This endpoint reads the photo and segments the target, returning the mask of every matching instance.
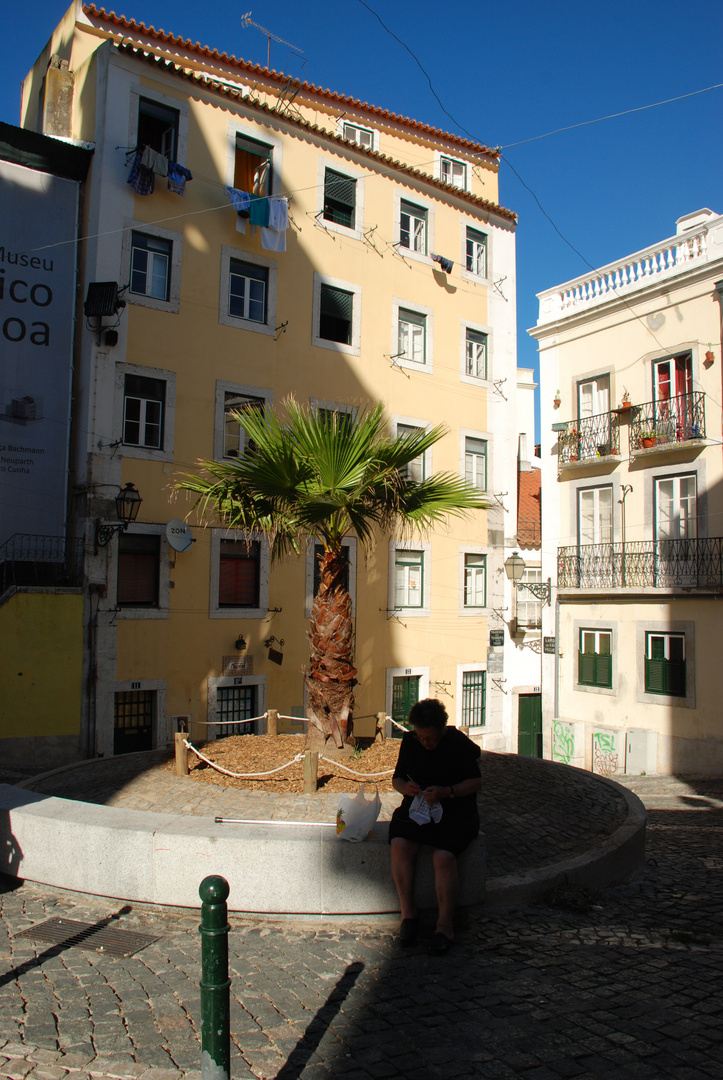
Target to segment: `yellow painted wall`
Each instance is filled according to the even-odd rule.
[[[0,738],[66,735],[79,734],[81,714],[83,623],[83,597],[79,595],[19,592],[0,608],[0,639],[3,643],[0,667]]]

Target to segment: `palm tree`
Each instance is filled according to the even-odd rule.
[[[307,746],[331,741],[338,747],[353,741],[351,733],[356,675],[351,601],[345,584],[346,564],[342,540],[352,533],[368,549],[377,532],[390,533],[397,527],[419,532],[452,516],[461,516],[488,505],[480,491],[453,474],[438,474],[417,482],[410,478],[408,466],[446,434],[442,426],[410,432],[394,439],[387,433],[382,403],[356,414],[302,408],[291,396],[285,402],[285,418],[270,410],[263,413],[247,407],[235,414],[248,439],[246,454],[236,460],[200,462],[204,475],[184,477],[175,487],[197,495],[195,506],[203,517],[214,516],[228,527],[265,536],[269,543],[272,562],[300,552],[307,538],[312,537],[323,547],[319,560],[320,583],[310,617],[310,662],[306,673],[308,730]]]

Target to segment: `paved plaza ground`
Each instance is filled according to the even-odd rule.
[[[649,811],[647,865],[631,881],[594,896],[564,891],[524,910],[465,912],[453,950],[445,958],[429,958],[424,941],[408,952],[397,948],[395,918],[288,920],[230,917],[232,1076],[235,1080],[339,1080],[467,1078],[588,1078],[704,1080],[723,1076],[723,780],[641,777],[622,781],[642,798]],[[117,919],[118,927],[158,936],[158,941],[129,958],[31,941],[18,932],[56,916],[96,923],[130,906],[0,877],[0,1075],[17,1080],[61,1080],[92,1076],[173,1080],[200,1075],[199,913],[134,905]]]

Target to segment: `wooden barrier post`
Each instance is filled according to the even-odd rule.
[[[187,749],[184,744],[186,736],[186,732],[176,732],[174,736],[175,750],[175,774],[178,776],[186,776],[189,774]]]
[[[278,710],[274,709],[267,709],[267,715],[266,734],[273,736],[278,736]]]
[[[386,715],[383,711],[376,714],[376,725],[375,742],[381,742],[386,740]]]
[[[303,794],[312,794],[316,793],[318,784],[318,760],[319,754],[315,751],[306,750],[304,753],[303,764]]]

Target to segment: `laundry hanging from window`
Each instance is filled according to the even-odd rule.
[[[431,259],[437,263],[440,264],[442,269],[445,273],[449,274],[453,271],[454,262],[451,260],[438,254],[430,253]]]

